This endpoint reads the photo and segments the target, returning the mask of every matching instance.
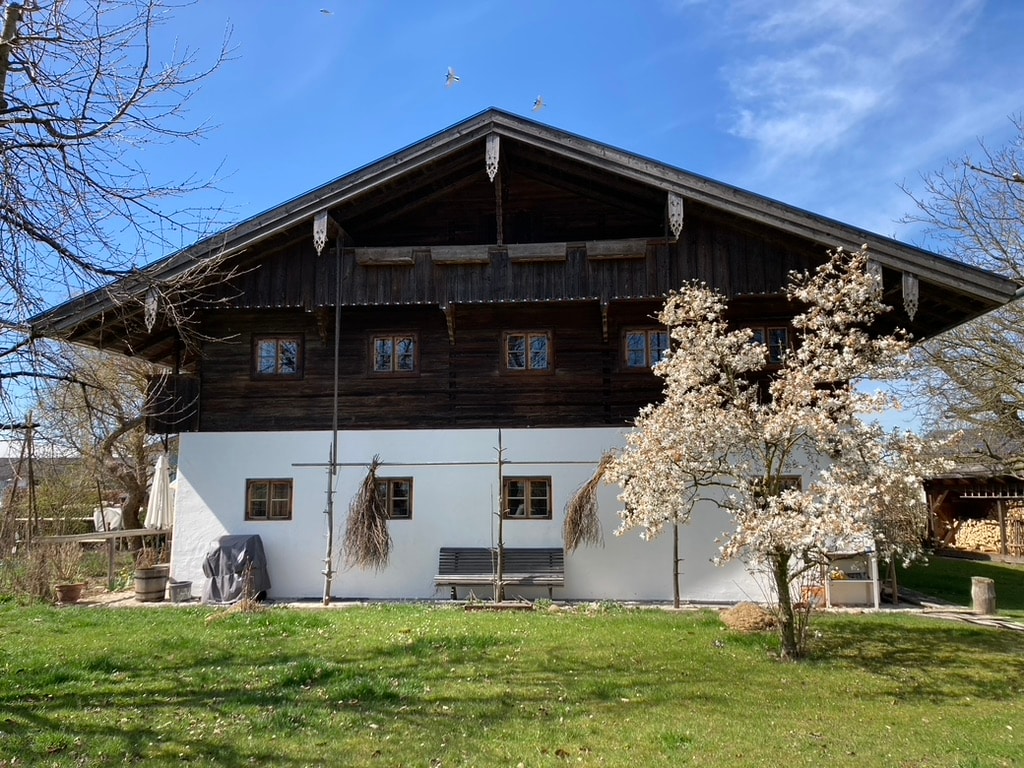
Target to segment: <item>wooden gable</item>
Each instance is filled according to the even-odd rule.
[[[496,110],[489,110],[159,261],[137,276],[81,297],[34,318],[31,331],[38,336],[55,336],[190,369],[198,362],[157,307],[156,323],[145,323],[144,301],[125,301],[125,295],[143,296],[148,286],[214,262],[233,275],[227,282],[212,278],[206,290],[192,294],[185,315],[205,319],[225,310],[301,310],[320,326],[333,307],[434,306],[451,321],[458,305],[595,302],[605,318],[617,302],[658,301],[686,280],[704,280],[756,316],[775,306],[790,269],[809,269],[825,261],[827,248],[867,245],[882,271],[887,300],[897,309],[885,323],[903,326],[922,339],[1007,302],[1018,286],[1004,278],[644,158]],[[904,310],[904,275],[910,276],[919,296],[915,311]]]

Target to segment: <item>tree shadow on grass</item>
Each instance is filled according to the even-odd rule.
[[[814,642],[809,663],[860,669],[888,683],[881,686],[879,696],[891,701],[920,701],[938,703],[969,697],[982,700],[1000,701],[1014,699],[1024,693],[1024,636],[1019,633],[948,623],[938,619],[877,617],[865,617],[850,620],[820,620],[813,625],[822,635]]]

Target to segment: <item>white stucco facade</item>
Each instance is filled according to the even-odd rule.
[[[193,594],[201,593],[204,577],[201,562],[211,543],[224,534],[260,534],[268,561],[272,599],[315,598],[323,595],[326,542],[327,468],[296,465],[327,464],[332,435],[325,432],[190,433],[180,435],[171,576],[193,582]],[[412,519],[389,521],[393,547],[389,565],[379,572],[345,568],[343,557],[337,558],[332,594],[336,599],[424,599],[448,597],[449,588],[433,586],[441,546],[493,546],[498,539],[498,431],[494,429],[343,431],[339,433],[339,463],[344,464],[339,471],[335,504],[335,544],[340,547],[350,504],[375,454],[385,463],[378,476],[413,478]],[[511,429],[501,431],[505,476],[551,477],[553,514],[551,520],[505,520],[503,538],[506,547],[561,546],[565,505],[590,477],[604,452],[623,443],[623,429],[594,428],[590,429]],[[617,537],[617,487],[604,485],[599,492],[600,514],[605,540],[604,547],[582,548],[566,556],[565,588],[555,588],[555,600],[672,600],[672,529],[653,541],[642,541],[636,531]],[[761,600],[762,592],[741,564],[713,565],[717,537],[730,526],[726,514],[710,506],[695,513],[693,521],[680,529],[681,596],[689,601]],[[293,478],[293,515],[289,521],[245,521],[246,480]],[[547,590],[511,587],[507,596],[547,597]],[[480,597],[490,597],[487,587],[474,590]]]

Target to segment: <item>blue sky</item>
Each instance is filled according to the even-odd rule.
[[[213,129],[202,143],[147,148],[143,162],[160,176],[218,173],[220,194],[201,201],[227,207],[217,216],[224,225],[244,219],[493,106],[883,234],[923,244],[922,234],[897,221],[914,207],[900,186],[920,187],[920,176],[978,149],[979,138],[996,147],[1012,138],[1009,116],[1024,111],[1024,77],[1019,35],[1024,28],[1024,3],[975,0],[649,0],[629,3],[588,0],[477,2],[388,2],[384,0],[293,0],[289,3],[233,0],[204,0],[176,11],[163,31],[207,60],[230,26],[233,56],[190,103],[187,122],[208,122]],[[453,66],[461,81],[446,89],[446,68]],[[531,111],[538,94],[546,107]]]
[[[997,148],[1013,137],[1009,115],[1024,113],[1024,68],[1021,51],[1024,3],[1013,0],[498,0],[469,2],[393,0],[201,0],[174,10],[155,41],[166,57],[172,43],[194,51],[200,63],[211,61],[229,28],[232,56],[189,103],[182,125],[209,124],[205,140],[146,146],[138,161],[160,181],[216,175],[218,191],[185,201],[226,226],[252,216],[493,106],[888,236],[927,246],[922,233],[898,221],[914,207],[899,185],[920,188],[920,176],[978,149],[979,138]],[[191,244],[192,235],[164,232],[179,247]],[[462,78],[452,88],[444,87],[448,66]],[[538,95],[547,104],[539,113],[531,110]]]

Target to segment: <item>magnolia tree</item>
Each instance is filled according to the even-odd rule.
[[[665,380],[663,401],[641,410],[624,451],[609,464],[605,478],[622,486],[619,534],[640,527],[642,537],[656,537],[666,523],[686,522],[702,500],[724,506],[731,514],[735,526],[720,539],[719,562],[739,559],[765,572],[775,606],[783,656],[796,659],[805,649],[807,613],[800,613],[798,588],[803,576],[827,563],[827,553],[873,539],[880,550],[910,558],[917,549],[925,512],[919,480],[930,468],[920,440],[914,434],[887,430],[864,417],[898,405],[887,394],[857,389],[863,378],[892,375],[910,346],[904,335],[871,335],[872,320],[885,311],[876,278],[866,271],[867,252],[837,252],[813,274],[793,274],[786,294],[799,310],[793,321],[797,342],[777,369],[766,369],[767,351],[748,329],[730,329],[725,319],[726,299],[702,284],[688,285],[669,297],[659,319],[670,329],[672,349],[654,371]]]

